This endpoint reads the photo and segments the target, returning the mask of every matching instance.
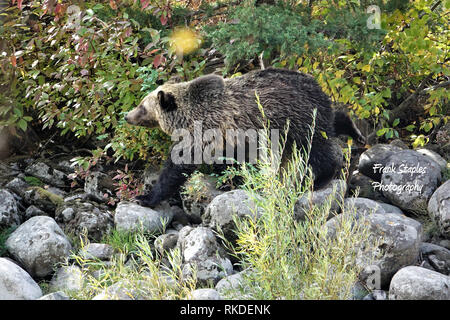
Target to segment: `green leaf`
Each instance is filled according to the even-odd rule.
[[[381,128],[383,129],[378,130],[376,134],[378,135],[376,136],[381,136],[385,134],[388,130],[388,128]]]
[[[396,118],[393,123],[393,127],[395,127],[399,124],[400,120],[399,118]]]
[[[17,123],[17,126],[22,130],[25,132],[27,128],[27,123],[24,119],[20,119]]]

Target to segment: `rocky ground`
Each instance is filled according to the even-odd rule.
[[[113,195],[111,175],[99,169],[89,173],[82,189],[71,189],[69,176],[74,171],[67,159],[11,159],[3,162],[0,168],[0,229],[6,236],[0,237],[0,299],[37,299],[58,300],[69,299],[66,290],[80,290],[83,281],[80,269],[76,262],[60,267],[61,263],[66,262],[74,248],[73,235],[85,232],[90,242],[82,254],[107,263],[116,253],[111,245],[100,242],[113,229],[128,231],[143,227],[145,231],[159,235],[153,244],[154,250],[163,253],[174,248],[180,248],[183,272],[189,273],[190,267],[196,265],[199,288],[191,293],[193,299],[223,299],[228,288],[239,288],[243,271],[237,269],[214,232],[221,229],[227,239],[233,240],[233,215],[246,216],[259,211],[250,209],[254,205],[243,190],[219,191],[209,180],[205,179],[206,193],[199,200],[182,195],[182,204],[164,203],[155,209],[145,208],[126,200],[113,205],[106,203],[104,195]],[[389,144],[377,144],[360,156],[359,163],[348,184],[342,180],[333,180],[329,187],[303,196],[296,204],[295,213],[297,219],[303,219],[305,211],[312,205],[320,205],[333,193],[346,195],[342,212],[338,216],[331,215],[327,223],[331,237],[333,226],[349,207],[356,207],[358,216],[367,217],[373,234],[381,239],[379,247],[382,254],[374,263],[380,274],[380,288],[369,292],[356,284],[354,298],[375,300],[394,299],[450,299],[450,188],[448,156],[426,149],[414,151],[397,142]],[[129,299],[123,284],[117,283],[97,295],[95,299]],[[419,190],[379,190],[376,182],[382,185],[417,185]],[[157,172],[146,172],[145,180],[148,188],[154,182]],[[41,287],[37,283],[44,280],[49,284],[44,296]],[[340,211],[337,195],[331,210]],[[382,172],[373,168],[379,165],[392,169]],[[361,284],[370,274],[369,270],[361,275]],[[215,289],[201,287],[208,283],[215,283]],[[351,196],[356,190],[360,191],[358,197]],[[244,293],[232,298],[246,298]]]

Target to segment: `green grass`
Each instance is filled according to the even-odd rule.
[[[41,180],[35,177],[31,176],[25,176],[24,179],[24,181],[28,183],[31,186],[43,186],[44,184]]]
[[[5,256],[7,252],[6,246],[6,242],[11,233],[18,227],[8,227],[10,228],[5,228],[1,229],[0,227],[0,257]]]
[[[125,232],[114,230],[104,238],[102,242],[109,244],[115,249],[115,254],[110,262],[106,263],[98,260],[85,258],[82,253],[89,241],[81,236],[79,252],[71,255],[70,261],[74,262],[82,268],[84,283],[82,290],[77,292],[65,292],[70,298],[81,300],[88,300],[105,291],[108,287],[119,283],[123,284],[126,295],[134,299],[184,299],[189,297],[189,293],[196,287],[195,275],[192,279],[182,279],[181,258],[180,252],[176,249],[166,253],[164,264],[162,259],[154,253],[152,244],[155,237],[140,231],[132,232]],[[120,295],[109,294],[108,299],[119,299]]]

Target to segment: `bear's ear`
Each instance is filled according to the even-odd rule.
[[[165,92],[161,90],[157,94],[157,96],[161,109],[168,112],[173,111],[177,109],[177,107],[174,96],[170,93]]]

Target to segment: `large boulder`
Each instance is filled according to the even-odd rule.
[[[381,183],[379,186],[382,190],[384,196],[389,199],[391,203],[405,210],[415,214],[422,215],[427,214],[427,207],[428,201],[433,193],[437,188],[441,179],[441,170],[439,165],[428,157],[412,150],[403,150],[390,156],[386,162],[386,169],[382,174]]]
[[[42,292],[39,286],[31,277],[27,272],[14,263],[7,259],[0,257],[0,300],[34,300],[39,298],[42,296]]]
[[[205,227],[199,227],[195,228],[189,227],[185,227],[180,230],[177,246],[182,254],[183,266],[183,276],[187,278],[191,277],[194,269],[196,269],[197,280],[202,284],[216,284],[222,278],[232,273],[233,269],[230,261],[226,256],[224,250],[220,247],[212,230]]]
[[[234,217],[239,218],[249,217],[252,218],[256,218],[259,213],[256,205],[246,191],[239,189],[227,192],[215,197],[207,207],[205,213],[203,220],[203,224],[215,230],[221,230],[227,240],[233,241],[237,237],[234,233],[235,228]]]
[[[358,171],[376,181],[380,181],[382,172],[378,169],[380,166],[385,167],[390,156],[391,156],[403,150],[403,149],[397,146],[386,144],[378,144],[373,146],[362,154],[359,159]]]
[[[123,201],[117,205],[114,217],[114,222],[117,229],[124,231],[134,231],[142,228],[144,231],[155,234],[161,234],[165,228],[171,221],[173,217],[173,214],[170,208],[156,208],[156,210],[146,207],[141,206],[135,203]]]
[[[52,273],[56,264],[64,261],[70,254],[72,247],[68,239],[53,218],[42,216],[37,216],[30,219],[21,225],[10,235],[6,242],[6,247],[13,257],[33,276],[44,277]]]
[[[0,228],[6,228],[19,225],[21,221],[20,220],[19,212],[18,208],[17,203],[14,197],[8,190],[4,189],[0,189]]]
[[[438,227],[440,233],[444,238],[450,239],[450,180],[448,180],[438,188],[433,194],[430,199],[428,203],[428,213],[435,222]]]
[[[100,241],[104,235],[108,233],[113,227],[113,218],[107,207],[101,206],[94,202],[93,203],[76,201],[72,201],[70,202],[66,202],[57,208],[55,215],[56,221],[67,230],[69,230],[77,234],[86,232],[88,239],[95,241]]]
[[[431,270],[415,266],[408,266],[398,271],[391,280],[389,291],[389,299],[394,300],[450,300],[450,277]]]
[[[356,223],[368,223],[370,230],[370,237],[377,242],[377,246],[374,251],[368,250],[360,250],[358,258],[358,262],[364,270],[360,275],[361,281],[366,281],[374,275],[374,271],[378,271],[375,276],[380,278],[374,280],[374,285],[379,283],[380,289],[387,286],[392,276],[402,267],[414,264],[418,261],[422,234],[422,225],[417,221],[397,213],[380,213],[364,214],[355,214]],[[344,213],[329,220],[326,224],[330,238],[336,237],[336,229],[340,219],[344,218],[344,215],[349,213]]]

